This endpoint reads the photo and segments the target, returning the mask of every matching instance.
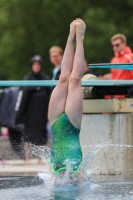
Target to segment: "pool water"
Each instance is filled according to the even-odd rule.
[[[100,181],[100,180],[94,183],[91,181],[86,182],[79,184],[68,184],[47,185],[45,184],[43,179],[41,179],[38,177],[10,177],[8,178],[0,178],[0,200],[54,200],[117,200],[115,199],[122,200],[133,200],[133,181]]]

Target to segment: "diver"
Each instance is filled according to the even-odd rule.
[[[83,100],[81,86],[81,80],[83,76],[84,72],[84,49],[83,45],[84,37],[86,26],[82,19],[77,18],[77,19],[73,21],[70,25],[70,30],[65,50],[61,66],[61,74],[57,85],[54,89],[52,93],[49,105],[49,110],[48,115],[53,137],[52,142],[50,162],[52,168],[56,175],[59,175],[62,170],[65,171],[67,170],[74,173],[78,172],[82,161],[82,153],[80,144],[79,140],[79,136],[81,124],[83,109]],[[76,42],[76,48],[74,54],[74,46]]]

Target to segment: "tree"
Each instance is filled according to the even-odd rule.
[[[49,73],[51,69],[52,65],[50,64],[48,51],[51,46],[58,45],[65,48],[70,22],[77,17],[81,17],[86,22],[87,26],[86,34],[84,43],[85,49],[85,56],[90,63],[109,62],[113,54],[110,44],[110,38],[114,33],[120,32],[126,35],[131,46],[133,49],[132,38],[132,34],[133,30],[132,25],[133,19],[132,14],[133,4],[132,0],[123,1],[125,0],[111,0],[110,2],[101,0],[100,2],[97,0],[90,1],[80,0],[75,1],[71,0],[66,0],[64,1],[60,0],[56,1],[52,0],[34,0],[30,1],[16,0],[1,0],[0,5],[1,12],[0,13],[0,79],[4,80],[9,79],[22,79],[24,75],[28,73],[29,60],[34,54],[38,54],[42,55],[44,62],[44,72]]]

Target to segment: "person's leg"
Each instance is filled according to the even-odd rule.
[[[68,117],[71,122],[76,128],[80,128],[81,124],[83,109],[83,100],[81,88],[81,81],[84,71],[84,51],[83,44],[85,29],[85,23],[80,19],[76,21],[76,40],[77,44],[74,59],[73,68],[69,81],[68,93],[66,102],[65,111]]]
[[[48,116],[51,127],[53,124],[60,115],[65,111],[65,107],[68,90],[69,78],[72,70],[74,55],[74,47],[75,37],[76,27],[74,22],[72,22],[70,26],[70,31],[67,42],[63,58],[61,68],[61,74],[57,85],[53,91],[53,92],[50,99]]]

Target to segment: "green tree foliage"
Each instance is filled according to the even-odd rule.
[[[102,0],[101,1],[95,0],[81,0],[74,1],[72,0],[66,0],[64,1],[60,0],[56,1],[52,0],[34,0],[30,1],[22,0],[1,0],[0,3],[0,80],[15,79],[22,79],[24,75],[29,72],[29,60],[34,54],[38,54],[42,55],[44,62],[44,72],[49,73],[52,67],[49,60],[49,48],[54,45],[58,45],[65,48],[70,22],[77,17],[81,17],[87,23],[87,27],[84,45],[85,47],[85,56],[90,63],[109,62],[113,54],[110,44],[110,37],[114,34],[120,32],[127,36],[129,46],[133,48],[133,29],[132,25],[133,19],[132,13],[133,5],[133,0],[112,0],[108,1]]]

